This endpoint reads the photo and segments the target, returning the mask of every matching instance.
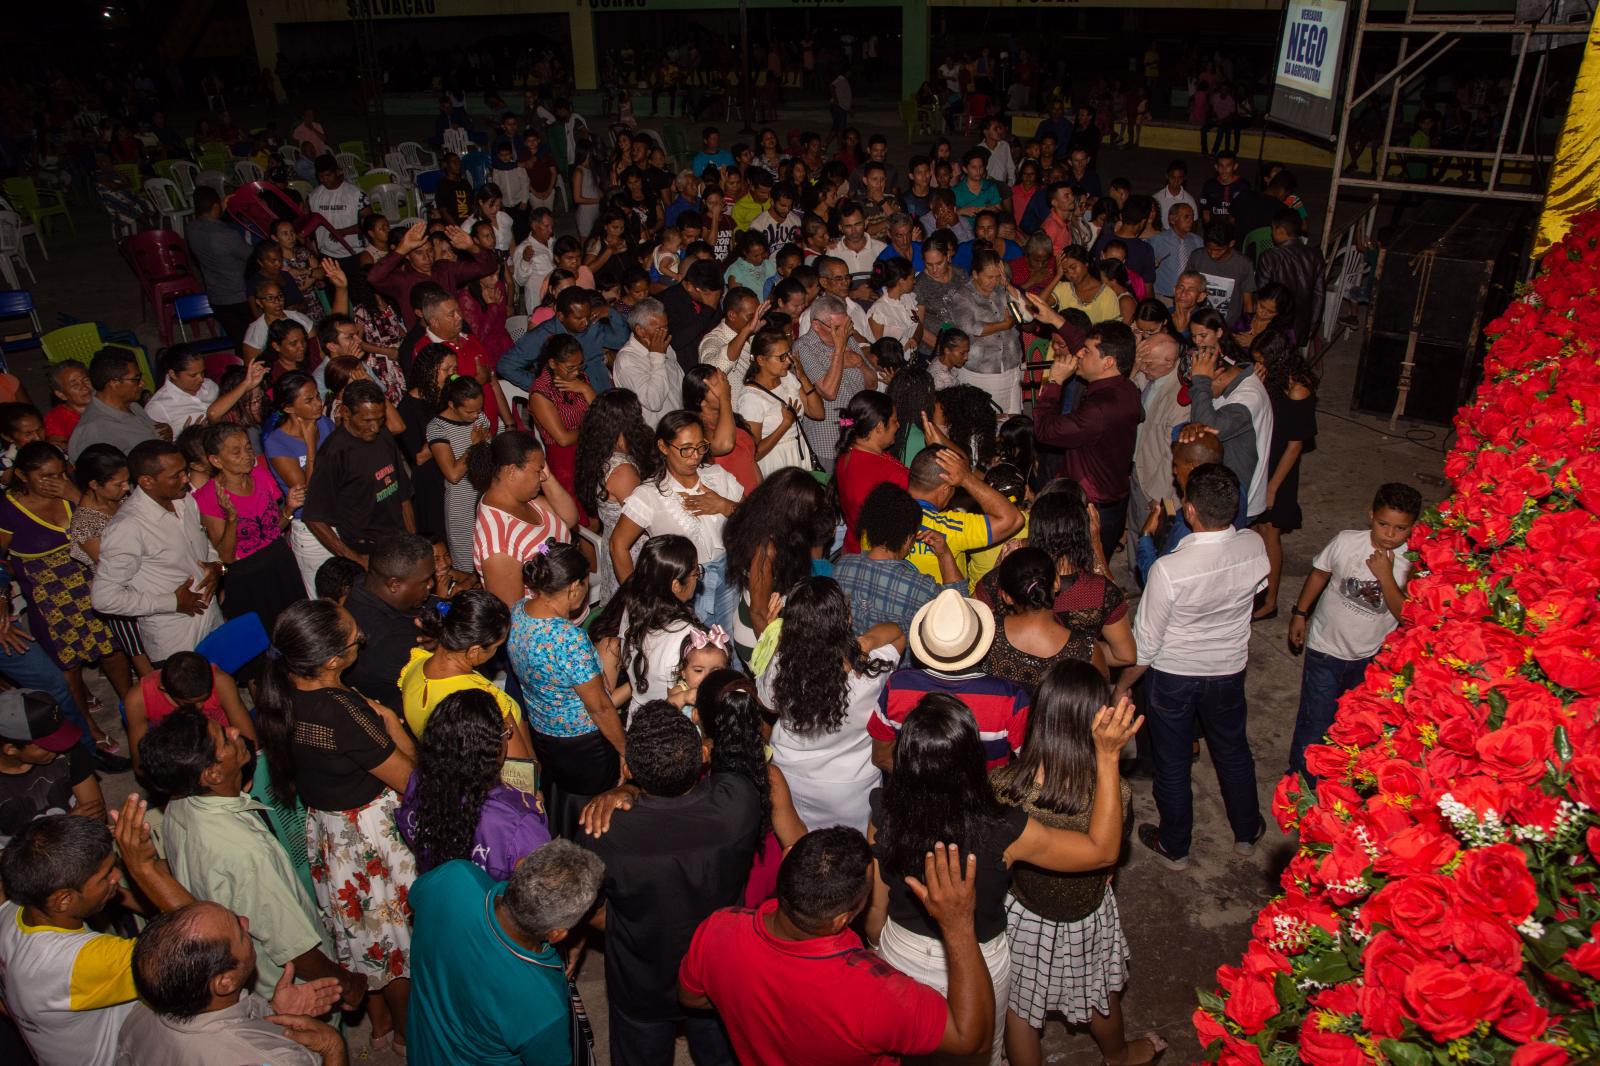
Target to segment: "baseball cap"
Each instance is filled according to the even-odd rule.
[[[83,739],[82,729],[66,720],[55,700],[43,691],[24,689],[14,689],[0,694],[0,736],[9,740],[31,742],[48,751],[59,753],[68,752]]]

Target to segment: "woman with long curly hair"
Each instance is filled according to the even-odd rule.
[[[661,457],[655,447],[653,430],[645,423],[637,395],[630,390],[614,387],[594,399],[577,430],[573,477],[574,496],[586,514],[599,518],[601,545],[607,544],[622,513],[623,503],[642,481],[655,475]],[[597,552],[596,588],[602,601],[611,600],[619,584],[608,550]]]
[[[782,623],[775,654],[757,684],[762,697],[779,717],[770,737],[774,763],[786,775],[800,819],[809,826],[847,825],[865,831],[868,819],[868,796],[881,777],[871,760],[872,743],[866,727],[890,674],[904,649],[904,637],[893,623],[876,627],[859,638],[854,636],[848,598],[831,578],[804,578],[784,596]]]
[[[1115,707],[1098,707],[1092,726],[1095,750],[1093,799],[1086,832],[1051,828],[1019,807],[1004,807],[996,798],[985,770],[985,752],[971,711],[959,699],[941,692],[923,697],[903,723],[895,749],[895,770],[884,787],[871,792],[871,840],[875,858],[874,885],[865,923],[869,940],[878,943],[880,956],[903,973],[943,993],[947,990],[947,959],[938,927],[907,885],[906,877],[918,877],[926,855],[938,844],[955,845],[976,859],[975,932],[994,988],[996,1011],[990,1063],[1001,1066],[1005,1015],[1012,979],[1006,919],[1006,897],[1015,863],[1066,874],[1113,867],[1123,846],[1118,760],[1122,746],[1143,723],[1126,699]]]
[[[1316,390],[1319,379],[1303,354],[1282,331],[1270,329],[1260,334],[1251,346],[1256,375],[1264,383],[1272,406],[1273,430],[1266,460],[1268,465],[1267,510],[1254,526],[1266,545],[1270,568],[1267,587],[1262,601],[1253,614],[1254,621],[1275,618],[1283,563],[1282,537],[1301,528],[1303,518],[1298,496],[1300,461],[1303,455],[1316,449]]]
[[[1113,869],[1061,874],[1025,865],[1013,868],[1011,887],[1005,901],[1007,935],[1010,946],[1011,984],[1005,1023],[1005,1049],[1011,1066],[1038,1066],[1042,1061],[1041,1032],[1048,1012],[1058,1012],[1071,1025],[1087,1025],[1106,1063],[1151,1063],[1167,1045],[1154,1033],[1130,1042],[1124,1036],[1119,994],[1127,981],[1129,952],[1112,889]],[[1096,748],[1092,725],[1109,696],[1106,680],[1085,663],[1065,659],[1051,666],[1039,684],[1021,751],[1012,763],[993,772],[989,778],[997,799],[1007,808],[1021,809],[1038,822],[1054,829],[1087,832],[1097,796]],[[1117,789],[1124,827],[1130,810],[1131,792],[1125,782]]]
[[[1073,636],[1062,650],[1062,655],[1095,664],[1106,675],[1111,667],[1131,665],[1136,660],[1136,648],[1125,594],[1110,576],[1101,549],[1092,508],[1078,483],[1061,478],[1049,483],[1030,507],[1028,538],[1016,541],[1017,549],[1027,545],[1041,550],[1054,561],[1060,580],[1051,608],[1057,619]],[[980,582],[974,594],[993,608],[1003,603],[997,569]]]
[[[597,645],[616,683],[627,682],[635,703],[666,698],[676,679],[683,641],[691,630],[702,628],[692,606],[701,573],[694,544],[686,538],[671,534],[648,538],[640,550],[635,567],[590,630],[601,637]]]
[[[394,815],[415,766],[415,746],[402,721],[390,709],[349,689],[342,680],[366,641],[351,614],[331,601],[316,599],[297,602],[278,617],[256,701],[257,726],[270,772],[273,796],[287,807],[302,799],[306,809],[306,844],[317,902],[339,965],[367,976],[375,1046],[403,1046],[409,985],[410,910],[405,898],[416,875],[415,859],[399,835]]]
[[[729,577],[739,594],[732,630],[736,654],[747,664],[757,642],[772,619],[771,596],[782,593],[812,574],[832,543],[838,515],[832,493],[807,470],[789,466],[768,477],[735,511],[724,530]]]
[[[940,406],[932,376],[925,366],[912,365],[897,373],[888,388],[887,394],[893,405],[898,427],[889,454],[907,466],[919,453],[939,436],[946,425],[946,415]]]
[[[997,409],[989,394],[974,385],[957,385],[938,390],[937,397],[940,407],[948,422],[947,438],[950,443],[962,451],[976,469],[983,470],[993,461],[998,430]]]
[[[518,861],[551,839],[540,798],[502,782],[501,769],[506,758],[511,724],[489,692],[462,688],[439,702],[419,739],[417,764],[397,813],[399,831],[416,856],[419,873],[455,859],[469,859],[499,881],[508,880]]]
[[[396,437],[413,468],[413,501],[418,533],[425,536],[446,534],[445,504],[446,484],[444,474],[434,459],[425,428],[443,407],[442,391],[445,384],[456,371],[456,355],[446,344],[425,344],[413,358],[406,393],[397,407],[406,429]]]

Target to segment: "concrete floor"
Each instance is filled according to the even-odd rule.
[[[1136,842],[1126,854],[1115,886],[1132,954],[1132,979],[1124,1001],[1129,1034],[1157,1031],[1171,1044],[1167,1062],[1193,1061],[1199,1052],[1189,1021],[1197,987],[1211,988],[1216,966],[1236,962],[1247,941],[1253,915],[1273,894],[1292,847],[1273,826],[1254,858],[1235,857],[1212,771],[1204,759],[1195,768],[1196,827],[1191,869],[1178,875],[1160,868]],[[1285,647],[1289,611],[1314,555],[1337,530],[1365,525],[1365,511],[1376,485],[1392,479],[1412,483],[1430,504],[1442,496],[1441,466],[1445,429],[1419,426],[1391,435],[1378,420],[1349,412],[1358,348],[1348,337],[1327,358],[1320,394],[1318,448],[1304,459],[1301,493],[1307,527],[1285,539],[1285,564],[1280,617],[1255,627],[1247,689],[1251,707],[1250,737],[1258,765],[1259,798],[1265,812],[1286,758],[1298,696],[1301,662]],[[48,330],[60,312],[138,331],[155,352],[154,324],[140,322],[136,289],[97,210],[77,209],[78,234],[48,234],[52,257],[47,263],[30,243],[29,252],[39,282],[32,289]],[[1167,153],[1108,150],[1100,170],[1105,179],[1121,173],[1152,189],[1160,181]],[[607,1061],[603,962],[592,948],[578,980],[596,1031],[598,1061]],[[1096,1050],[1086,1031],[1070,1031],[1051,1021],[1045,1038],[1048,1062],[1096,1061]],[[37,401],[46,402],[41,354],[15,355],[10,362]],[[891,105],[883,103],[861,115],[864,135],[882,129],[898,145]],[[367,1052],[364,1026],[351,1032],[352,1058],[377,1064],[403,1061],[388,1053]],[[1325,175],[1302,175],[1302,193],[1311,203],[1314,219],[1325,191]],[[1155,820],[1148,781],[1133,786],[1137,820]],[[132,786],[131,774],[105,780],[108,803],[118,803]],[[356,124],[332,111],[324,119],[335,137],[350,136]],[[820,128],[821,109],[804,112],[780,125]],[[99,718],[108,731],[120,735],[113,698]],[[1198,153],[1190,158],[1196,186],[1201,175]],[[96,689],[109,696],[103,678],[91,675]],[[1121,573],[1124,590],[1134,590],[1133,580]],[[680,1042],[679,1062],[690,1061]]]

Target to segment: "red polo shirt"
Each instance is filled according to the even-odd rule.
[[[941,994],[896,970],[864,947],[854,931],[802,941],[779,940],[768,931],[764,918],[776,910],[777,900],[769,900],[757,911],[732,907],[715,912],[700,925],[678,971],[680,986],[691,994],[709,997],[726,1025],[738,1060],[746,1066],[785,1066],[799,1062],[820,1066],[891,1066],[905,1056],[929,1054],[938,1048],[946,1027],[949,1007]]]

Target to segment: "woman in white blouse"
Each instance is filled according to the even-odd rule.
[[[673,411],[661,418],[656,431],[656,448],[663,458],[662,469],[652,478],[644,481],[627,497],[610,538],[609,552],[618,581],[625,581],[633,569],[632,547],[639,537],[678,534],[693,543],[703,574],[694,604],[696,614],[706,625],[719,624],[731,628],[736,592],[727,580],[723,528],[743,494],[743,486],[730,474],[715,465],[702,465],[710,449],[698,416],[688,411]]]
[[[791,353],[791,341],[785,333],[774,329],[763,329],[751,341],[751,363],[735,411],[745,419],[756,442],[755,454],[758,468],[764,477],[787,466],[807,466],[810,462],[809,448],[797,420],[801,413],[814,421],[824,417],[824,402]]]

